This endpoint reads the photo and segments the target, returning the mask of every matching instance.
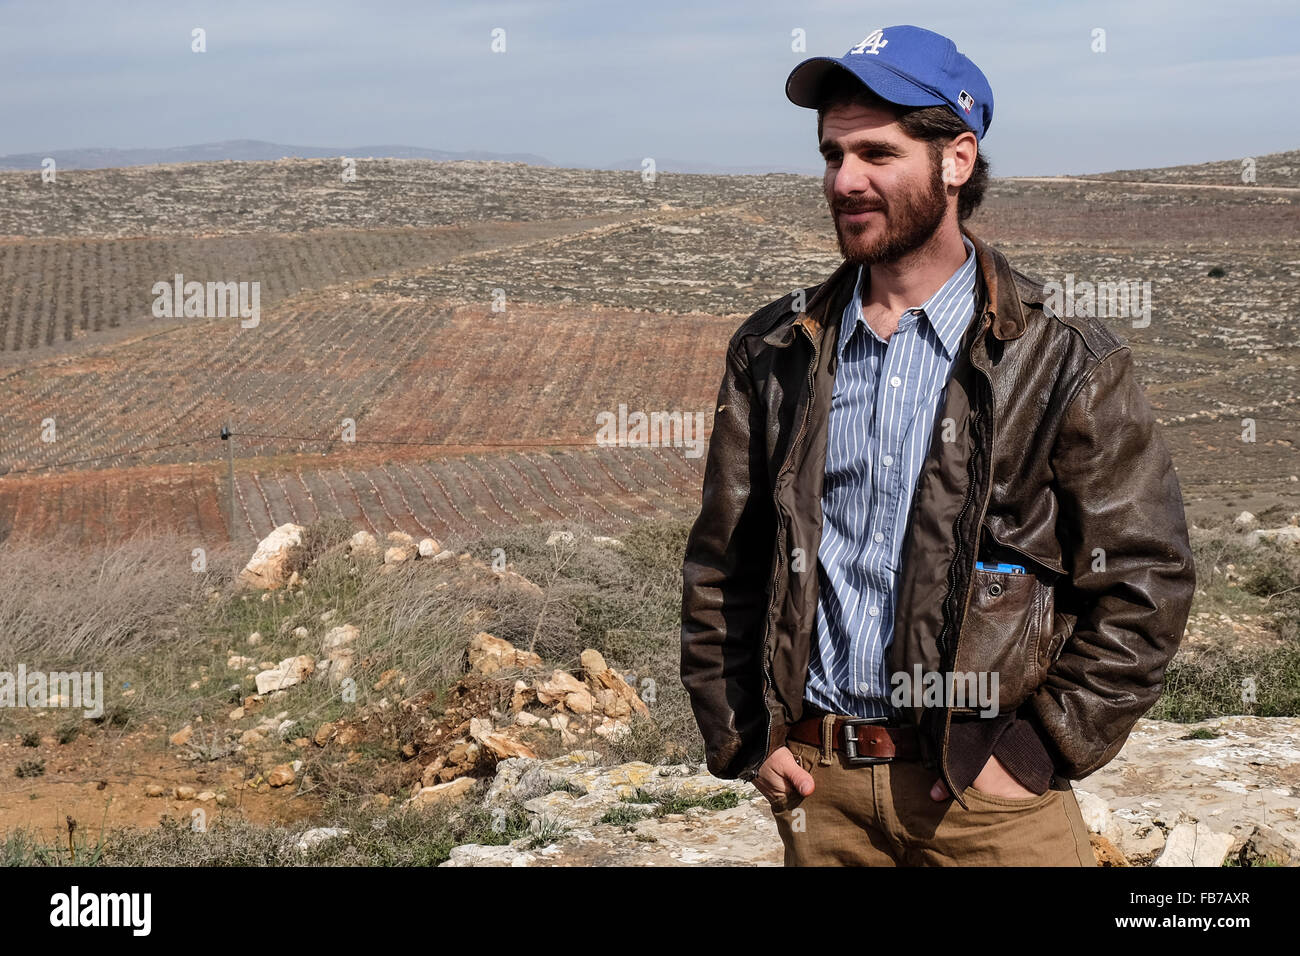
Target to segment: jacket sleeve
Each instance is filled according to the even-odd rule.
[[[1130,348],[1120,345],[1094,366],[1068,404],[1051,458],[1059,504],[1058,533],[1071,565],[1070,595],[1079,611],[1074,630],[1031,701],[1034,713],[1062,759],[1059,769],[1066,778],[1079,779],[1102,767],[1120,751],[1136,721],[1156,702],[1162,690],[1165,669],[1180,645],[1193,598],[1195,576],[1181,493],[1170,455],[1145,395],[1134,378]]]
[[[717,777],[751,779],[764,758],[767,720],[761,652],[775,529],[768,478],[763,405],[758,402],[742,348],[734,340],[727,352],[725,374],[719,390],[703,483],[701,510],[689,534],[684,555],[680,675],[705,744],[708,770]]]

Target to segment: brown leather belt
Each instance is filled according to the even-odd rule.
[[[848,763],[853,766],[887,762],[894,759],[921,760],[921,753],[916,729],[913,725],[885,726],[885,718],[856,718],[836,716],[831,725],[832,750],[844,753]],[[823,746],[823,724],[826,714],[816,714],[800,720],[788,728],[787,737],[819,748]]]

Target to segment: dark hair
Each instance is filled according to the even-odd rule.
[[[818,140],[822,136],[824,115],[831,107],[852,104],[882,109],[892,112],[904,132],[914,139],[925,141],[933,166],[940,165],[944,147],[959,134],[972,131],[948,106],[906,107],[883,100],[850,74],[837,70],[824,80],[818,94]],[[967,220],[981,204],[988,185],[990,164],[977,145],[977,155],[970,177],[959,189],[957,211],[959,223]]]

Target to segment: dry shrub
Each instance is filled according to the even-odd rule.
[[[228,576],[226,556],[218,552],[207,556],[209,570],[198,574],[192,568],[194,542],[175,537],[139,538],[94,550],[10,540],[0,550],[0,657],[34,666],[43,662],[73,661],[84,666],[116,655],[141,653],[165,641],[172,643],[184,639],[191,616],[206,603],[206,592]]]

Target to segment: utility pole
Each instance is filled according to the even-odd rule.
[[[228,421],[222,426],[220,438],[228,443],[228,493],[227,514],[229,535],[231,543],[235,544],[235,499],[234,446],[233,438]]]

